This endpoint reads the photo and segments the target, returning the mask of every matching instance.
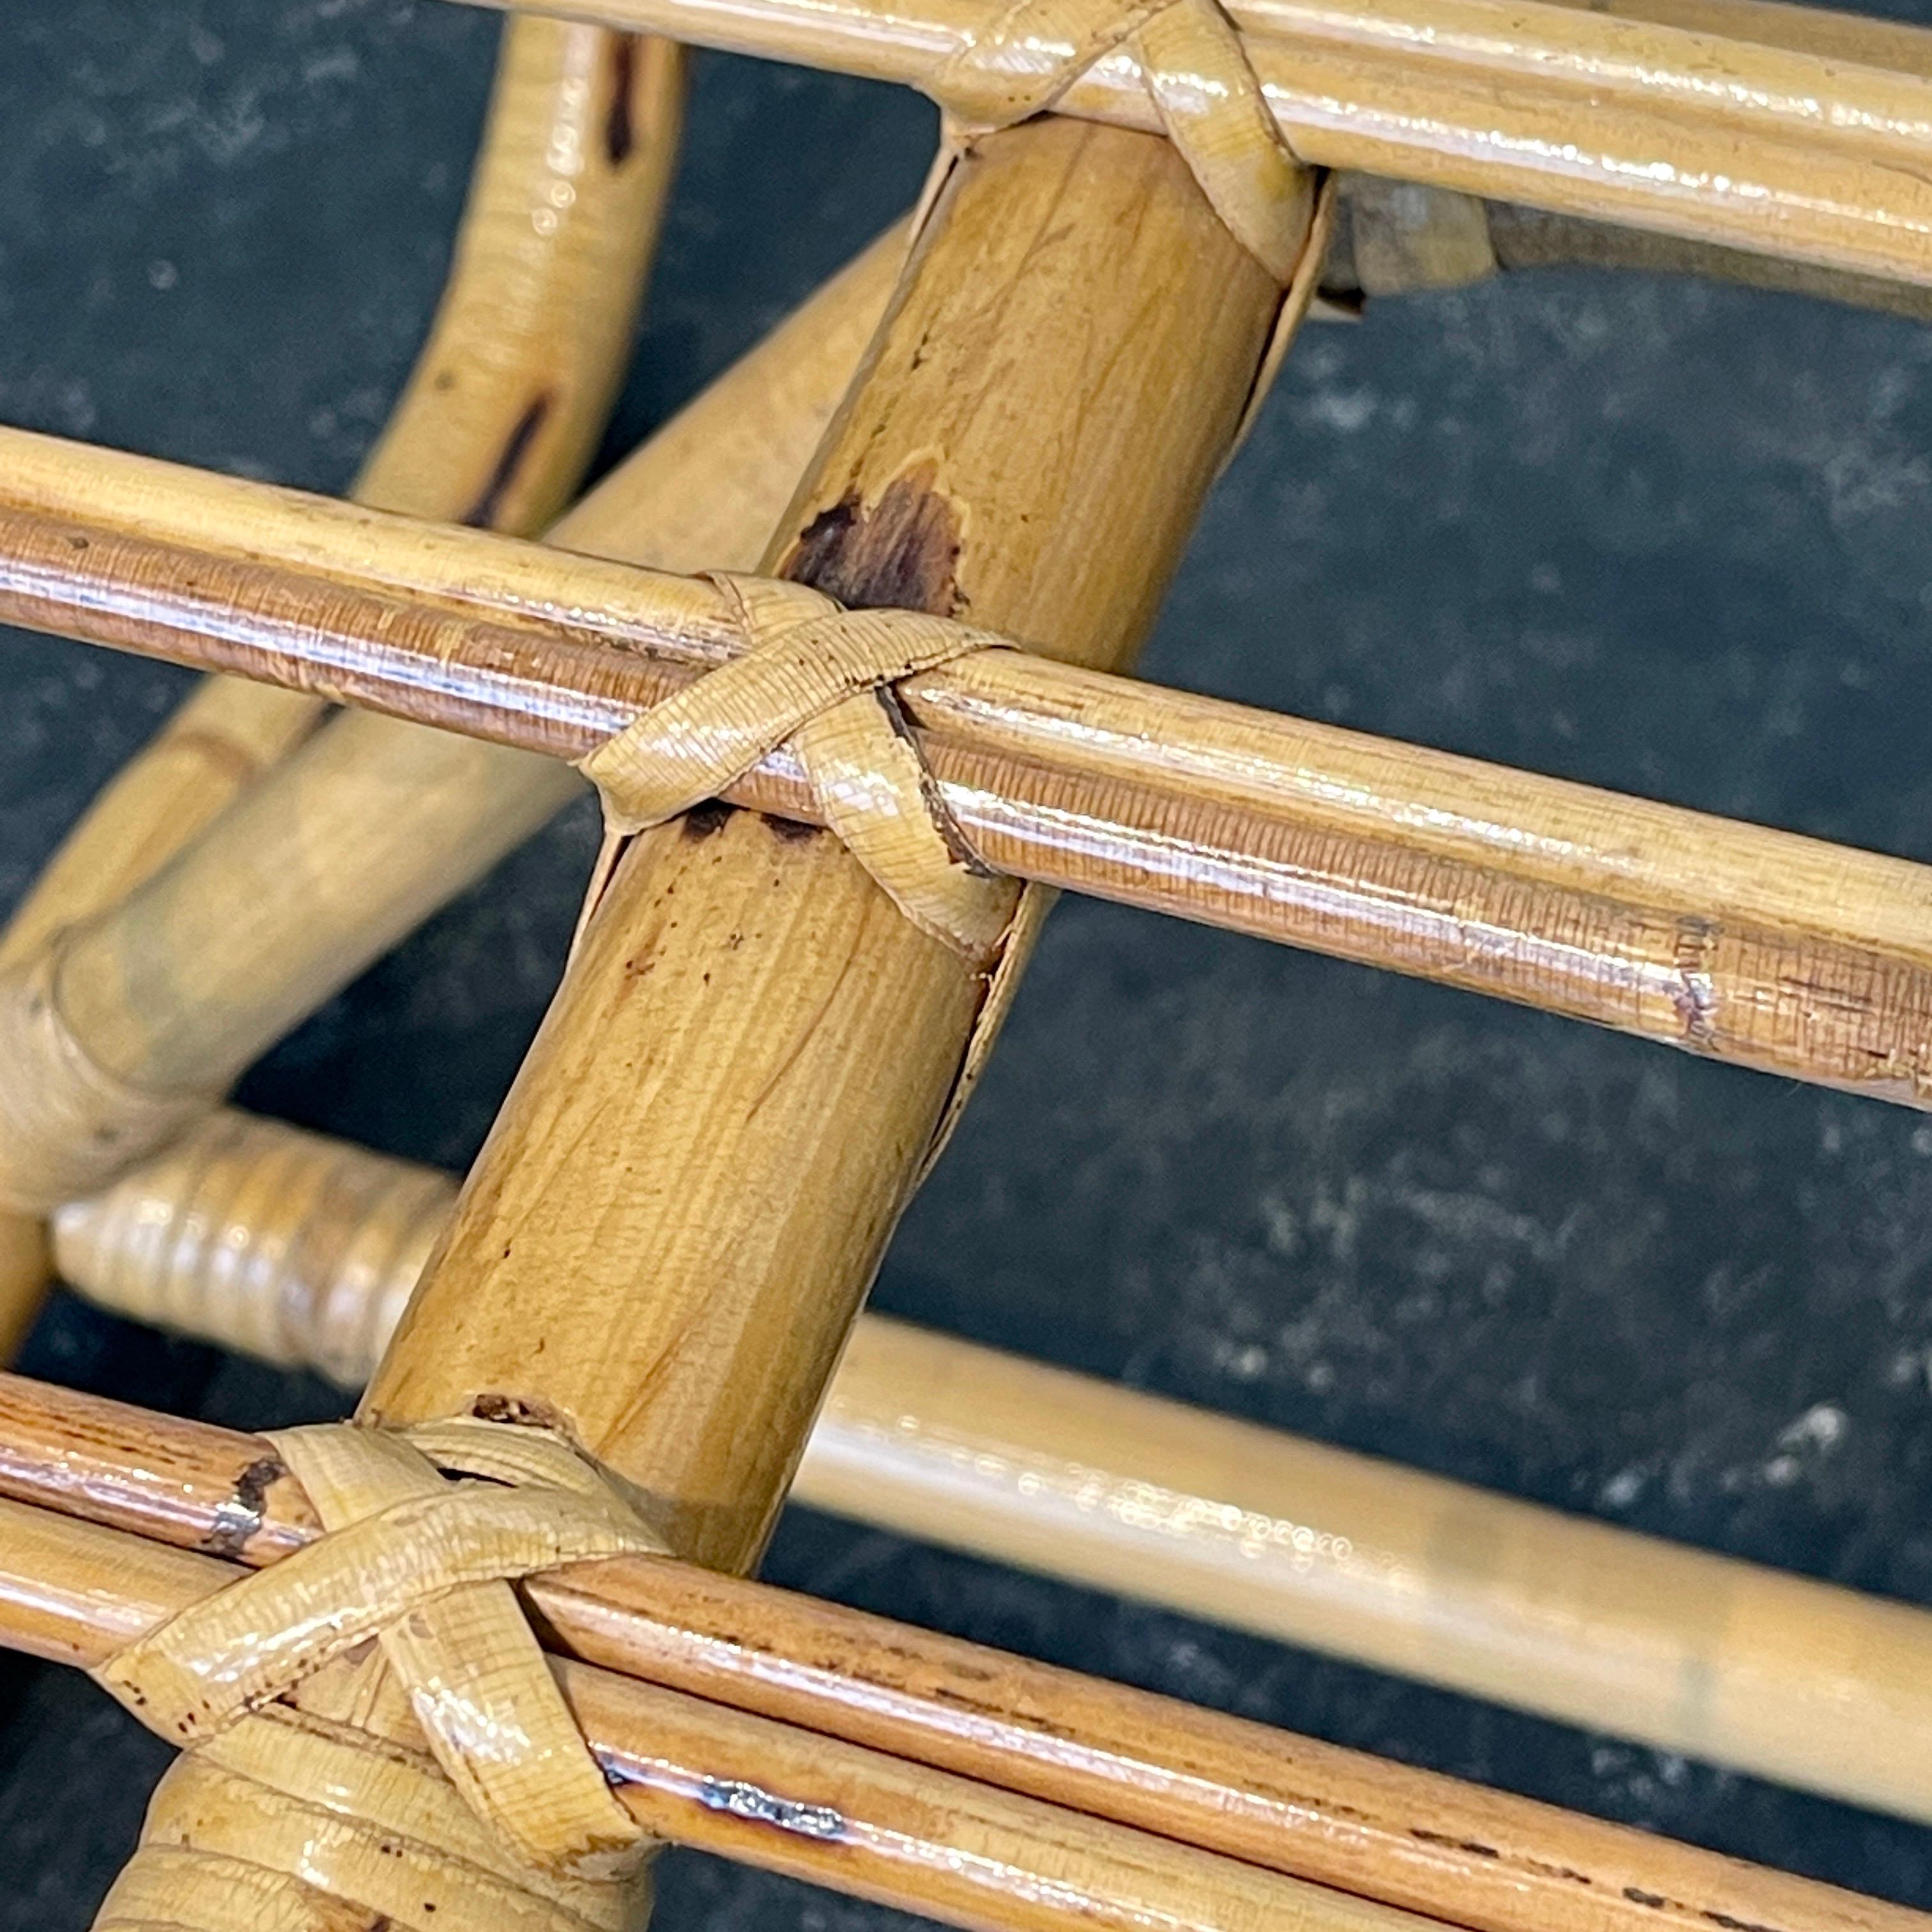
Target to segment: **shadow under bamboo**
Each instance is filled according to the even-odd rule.
[[[1295,154],[1312,165],[1427,182],[1468,194],[1913,283],[1932,281],[1932,190],[1915,165],[1932,126],[1932,40],[1923,29],[1828,14],[1797,22],[1798,8],[1736,0],[1721,8],[1654,1],[1625,13],[1541,0],[1233,0],[1229,7],[1275,117]],[[973,46],[1000,14],[988,0],[569,0],[575,16],[674,35],[692,44],[909,84],[943,96],[944,66]],[[1124,50],[1089,68],[1055,102],[1056,110],[1150,130],[1160,124],[1134,56]],[[1040,41],[1066,48],[1076,28],[1042,9],[1031,20]]]
[[[862,1313],[812,1430],[790,1497],[890,1530],[1932,1824],[1932,1616],[1924,1610],[1666,1543]],[[358,1386],[369,1374],[455,1202],[454,1178],[273,1122],[226,1112],[94,1200],[56,1213],[56,1257],[64,1280],[116,1312]]]
[[[998,870],[1511,999],[1760,1070],[1920,1106],[1932,1102],[1932,868],[1114,677],[1026,654],[992,650],[901,686],[904,707],[956,819],[982,859]],[[710,584],[574,559],[480,533],[394,522],[346,506],[0,431],[0,617],[113,645],[288,682],[526,748],[575,758],[736,646],[724,598]],[[154,926],[143,916],[164,880],[71,942],[62,987],[76,1031],[122,1076],[161,1088],[239,1067],[278,1028],[266,1017],[238,1033],[192,971],[132,998],[133,962],[152,976]],[[246,951],[196,962],[236,1006],[257,999],[284,1024],[314,997]],[[814,809],[788,752],[781,750],[728,796],[805,820]],[[373,864],[343,879],[345,921],[382,913],[386,938],[406,928],[404,914],[365,892]],[[260,874],[242,928],[278,904],[277,872],[238,852]],[[325,958],[320,985],[347,976]]]
[[[525,1587],[549,1642],[573,1658],[741,1711],[1482,1932],[1702,1932],[1736,1921],[1774,1932],[1900,1932],[1924,1921],[1902,1909],[1621,1827],[860,1612],[673,1562],[616,1562],[538,1576]],[[125,1641],[140,1624],[142,1567],[168,1571],[163,1544],[259,1566],[299,1549],[317,1532],[307,1499],[262,1439],[8,1376],[0,1376],[0,1495],[22,1541],[0,1540],[0,1616],[14,1642],[60,1661],[87,1663],[104,1635]],[[134,1567],[106,1570],[66,1517],[134,1534],[114,1546]]]
[[[683,55],[670,43],[530,16],[507,22],[484,134],[442,300],[410,378],[353,488],[356,500],[391,511],[522,533],[538,529],[561,508],[582,476],[623,372],[676,147]],[[326,706],[321,698],[215,677],[206,681],[100,794],[67,836],[0,934],[0,967],[27,958],[64,928],[134,890],[317,726]],[[0,1214],[0,1360],[10,1360],[38,1312],[48,1277],[44,1236],[30,1216]]]
[[[934,1918],[969,1932],[1064,1932],[1070,1925],[1131,1932],[1426,1932],[1424,1923],[1406,1913],[1075,1810],[580,1663],[559,1659],[554,1666],[568,1702],[618,1799],[650,1834]],[[235,1566],[10,1502],[0,1502],[0,1641],[45,1658],[88,1666],[236,1576]]]

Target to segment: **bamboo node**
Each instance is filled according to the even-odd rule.
[[[1010,0],[983,32],[975,34],[942,63],[924,88],[953,121],[972,134],[1001,129],[1052,108],[1087,70],[1123,50],[1134,55],[1163,128],[1216,213],[1238,242],[1285,288],[1305,250],[1312,178],[1282,136],[1240,34],[1217,0]]]
[[[558,1436],[539,1429],[459,1418],[395,1433],[348,1424],[293,1430],[268,1438],[315,1508],[326,1533],[296,1556],[216,1591],[122,1648],[91,1674],[147,1726],[188,1750],[159,1787],[139,1850],[104,1906],[98,1928],[159,1921],[215,1932],[236,1922],[238,1894],[267,1886],[278,1909],[250,1893],[247,1922],[267,1923],[320,1888],[407,1923],[458,1931],[582,1932],[628,1925],[646,1836],[611,1792],[510,1586],[534,1570],[666,1549],[620,1482]]]
[[[1014,920],[1020,888],[992,874],[970,848],[905,724],[892,688],[900,680],[984,650],[1013,648],[1007,638],[929,614],[902,610],[850,610],[806,584],[728,573],[710,574],[735,608],[746,651],[646,712],[578,763],[602,794],[610,830],[623,836],[662,823],[722,792],[766,757],[789,742],[806,772],[822,818],[910,922],[980,970],[998,958]]]
[[[195,1089],[161,1093],[136,1086],[100,1066],[75,1035],[59,1007],[56,982],[61,950],[58,938],[0,975],[0,1208],[40,1217],[69,1199],[98,1191],[132,1163],[166,1144],[219,1103],[222,1094]]]

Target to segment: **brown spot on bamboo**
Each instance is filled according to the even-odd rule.
[[[548,1430],[567,1436],[570,1433],[559,1410],[541,1400],[489,1391],[476,1396],[470,1406],[470,1414],[477,1419]]]
[[[823,828],[800,820],[771,814],[760,814],[760,818],[776,838],[788,843],[802,843],[823,834]]]
[[[629,33],[611,36],[609,55],[610,95],[604,128],[604,147],[608,161],[614,170],[620,167],[634,152],[637,140],[631,99],[636,80],[640,37]]]
[[[287,1473],[280,1458],[269,1454],[252,1462],[240,1473],[229,1496],[216,1508],[214,1526],[200,1545],[208,1553],[238,1560],[263,1526],[267,1492]]]
[[[801,534],[781,573],[855,608],[904,608],[952,616],[964,604],[955,576],[962,543],[958,507],[936,488],[930,471],[923,468],[893,478],[874,504],[868,506],[854,494],[816,516]]]
[[[494,528],[502,513],[505,500],[539,430],[551,410],[555,398],[547,391],[534,398],[512,428],[486,482],[472,506],[458,520],[463,524],[480,528]]]

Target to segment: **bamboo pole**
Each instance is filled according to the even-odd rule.
[[[1466,193],[1922,284],[1932,277],[1932,191],[1912,166],[1932,126],[1932,67],[1924,29],[1825,16],[1822,26],[1792,20],[1804,10],[1735,0],[1720,8],[1654,2],[1621,14],[1539,0],[1236,0],[1226,10],[1244,32],[1276,120],[1296,154],[1309,164],[1430,182]],[[569,0],[574,16],[671,34],[695,44],[910,84],[945,98],[949,64],[988,33],[1000,10],[988,0]],[[1057,110],[1144,129],[1159,126],[1135,58],[1119,51],[1090,69],[1055,104]],[[1064,47],[1088,30],[1087,20],[1041,9],[1027,20],[1036,38]]]
[[[631,843],[580,935],[571,968],[359,1412],[377,1425],[484,1409],[544,1415],[656,1500],[674,1547],[710,1567],[743,1570],[762,1548],[847,1332],[952,1090],[986,988],[976,971],[905,920],[842,844],[791,822],[711,808]],[[850,602],[958,611],[1045,638],[1074,661],[1120,662],[1142,635],[1252,390],[1281,291],[1228,236],[1166,142],[1049,118],[989,140],[956,163],[935,196],[892,304],[766,559]]]
[[[1924,1611],[1588,1521],[864,1314],[859,1318],[790,1489],[792,1498],[903,1534],[1932,1824],[1932,1618]],[[117,1312],[358,1386],[370,1372],[454,1204],[453,1178],[274,1123],[230,1112],[92,1201],[64,1206],[53,1217],[56,1262],[69,1284]]]
[[[412,376],[354,486],[357,500],[398,512],[525,533],[542,527],[575,490],[622,377],[674,158],[682,94],[682,52],[668,43],[531,16],[507,22],[484,136],[442,298]],[[58,932],[113,903],[154,874],[256,778],[310,735],[326,708],[320,698],[215,678],[205,681],[73,827],[0,934],[0,968],[28,959]],[[48,1276],[44,1235],[32,1217],[0,1214],[0,1360],[11,1359],[38,1312]]]
[[[552,1646],[579,1660],[706,1701],[1028,1796],[1480,1932],[1698,1932],[1730,1919],[1790,1932],[1917,1925],[1918,1915],[1652,1836],[859,1612],[675,1563],[646,1559],[538,1576],[526,1586]],[[317,1528],[307,1500],[262,1439],[0,1376],[0,1493],[34,1508],[0,1507],[30,1539],[0,1556],[0,1621],[15,1641],[62,1661],[87,1662],[101,1634],[133,1635],[147,1568],[174,1574],[158,1543],[261,1566],[303,1546]],[[113,1546],[133,1568],[106,1569],[67,1519],[76,1516],[148,1539]]]
[[[693,1846],[977,1932],[1061,1932],[1074,1924],[1112,1932],[1426,1932],[1412,1916],[1068,1808],[576,1662],[554,1665],[567,1702],[620,1803],[654,1839]],[[236,1576],[234,1566],[8,1502],[0,1502],[0,1640],[44,1658],[88,1666]],[[252,1821],[251,1849],[271,1858],[287,1834],[271,1816]],[[1898,1932],[1918,1922],[1899,1912]]]
[[[1920,1106],[1932,1102],[1932,874],[1925,866],[1122,680],[1025,653],[992,651],[902,682],[901,700],[956,820],[982,860],[998,870],[1478,990],[1758,1069]],[[576,758],[740,645],[734,608],[713,584],[574,561],[482,534],[395,524],[346,506],[0,431],[0,616],[121,646],[276,677],[522,746]],[[217,898],[232,957],[196,919],[202,951],[170,937],[154,964],[172,874],[70,940],[61,988],[67,1022],[95,1056],[127,1079],[159,1087],[232,1072],[342,970],[322,951],[310,984],[290,990],[280,976],[302,969],[279,905],[308,875],[286,850],[238,849],[231,862],[257,868],[244,909]],[[418,859],[416,905],[398,908],[412,868],[392,812],[352,846],[334,908],[366,959],[375,919],[387,938],[440,892]],[[814,811],[790,752],[781,749],[728,797],[794,818]],[[501,789],[452,812],[447,832],[504,849],[500,815],[524,794]]]
[[[550,759],[355,715],[332,722],[134,892],[62,934],[52,995],[63,1029],[95,1064],[143,1092],[214,1094],[266,1046],[577,794],[580,782]],[[889,286],[901,243],[888,236],[637,454],[556,528],[554,542],[689,564],[750,563],[830,412]],[[286,539],[313,560],[314,514],[346,544],[321,553],[352,574],[381,568],[364,541],[381,528],[430,553],[498,539],[261,487],[248,545]],[[178,534],[192,533],[210,502],[227,502],[220,478],[178,498],[152,488],[159,474],[110,461],[98,472],[97,514],[118,530],[153,520]],[[37,491],[62,466],[49,445],[33,453],[20,444],[0,489]],[[538,551],[554,575],[591,579],[603,566]],[[16,976],[10,988],[16,1007],[32,982]]]

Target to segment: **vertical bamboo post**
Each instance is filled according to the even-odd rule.
[[[984,992],[980,979],[908,923],[830,834],[712,806],[638,839],[625,853],[416,1295],[364,1398],[364,1418],[391,1424],[467,1411],[552,1421],[655,1497],[676,1547],[712,1567],[742,1570],[755,1562],[854,1316],[926,1155]],[[941,190],[858,378],[767,556],[767,566],[856,603],[960,614],[1082,663],[1120,665],[1144,634],[1255,383],[1280,290],[1222,226],[1166,141],[1049,118],[988,139],[959,163]]]
[[[577,488],[622,379],[675,157],[682,103],[683,51],[672,43],[533,16],[507,21],[487,122],[445,291],[422,352],[351,494],[374,506],[440,520],[466,520],[520,535],[542,529]],[[206,679],[74,826],[0,935],[0,966],[26,959],[65,927],[113,904],[157,872],[257,778],[310,735],[327,710],[320,700],[225,678]],[[0,1212],[0,1362],[11,1359],[38,1313],[50,1270],[44,1226],[35,1217]]]

